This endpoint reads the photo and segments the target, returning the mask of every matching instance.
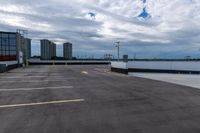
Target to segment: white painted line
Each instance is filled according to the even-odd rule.
[[[0,79],[0,82],[5,83],[3,82],[7,83],[20,82],[30,82],[28,83],[33,82],[65,82],[67,80],[62,80],[64,79],[60,80],[32,80],[24,81],[26,80],[20,81],[21,80],[17,81],[19,80],[11,81],[1,81]]]
[[[5,108],[20,107],[31,106],[44,105],[57,104],[66,103],[79,102],[83,102],[86,100],[82,99],[75,99],[73,100],[67,100],[53,101],[44,102],[30,103],[19,104],[5,105],[0,105],[0,108]]]
[[[82,74],[88,74],[88,72],[86,71],[81,71]]]
[[[58,87],[47,87],[33,88],[23,88],[9,89],[0,89],[0,91],[25,91],[38,90],[52,89],[67,89],[65,88],[69,89],[74,87],[70,86],[60,86]]]
[[[7,76],[3,77],[0,77],[0,79],[9,79],[22,78],[41,78],[45,77],[52,78],[63,78],[63,76],[50,76],[52,75],[48,76],[29,76],[24,75],[20,76],[16,76],[6,77]]]

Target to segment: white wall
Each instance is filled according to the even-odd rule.
[[[162,69],[167,70],[171,68],[171,62],[165,62],[151,61],[135,61],[131,62],[128,62],[127,67],[129,68],[133,68],[148,69]]]
[[[132,61],[127,63],[123,62],[111,62],[111,66],[117,68],[128,69],[128,68],[145,69],[163,70],[177,70],[200,71],[200,61]]]
[[[145,69],[151,69],[168,70],[185,70],[200,71],[200,61],[131,61],[133,62],[128,62],[127,65],[128,68],[132,68]]]
[[[111,62],[111,66],[115,68],[118,68],[127,69],[127,63],[121,62]]]

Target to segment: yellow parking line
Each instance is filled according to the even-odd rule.
[[[5,105],[0,105],[0,108],[7,108],[18,107],[33,106],[42,105],[57,104],[66,103],[79,102],[83,102],[86,100],[82,99],[75,99],[73,100],[67,100],[53,101],[44,102],[30,103],[19,104]]]

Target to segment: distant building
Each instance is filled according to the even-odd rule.
[[[22,40],[23,47],[22,47],[24,62],[27,58],[28,60],[31,56],[31,39],[27,38],[24,38],[23,42]]]
[[[26,47],[31,45],[31,40],[23,37],[20,33],[16,32],[6,32],[0,31],[0,61],[18,61],[18,64],[23,64],[24,60],[25,55],[26,57],[27,50],[31,50],[26,48]],[[28,40],[30,41],[25,41]]]
[[[72,58],[72,43],[66,42],[68,43],[64,43],[63,46],[63,53],[64,59],[69,60],[73,59]]]
[[[41,59],[44,60],[50,60],[54,58],[55,56],[56,58],[56,44],[46,39],[44,39],[40,41],[41,43]]]
[[[31,56],[31,39],[27,38],[26,39],[26,45],[25,50],[26,48],[26,53],[25,53],[28,60]]]

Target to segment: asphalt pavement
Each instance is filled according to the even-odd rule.
[[[110,72],[109,66],[105,65],[98,66],[78,65],[63,65],[55,66],[31,66],[24,68],[15,69],[8,72],[0,74],[0,133],[200,133],[200,90],[184,86],[158,81],[136,77]]]

